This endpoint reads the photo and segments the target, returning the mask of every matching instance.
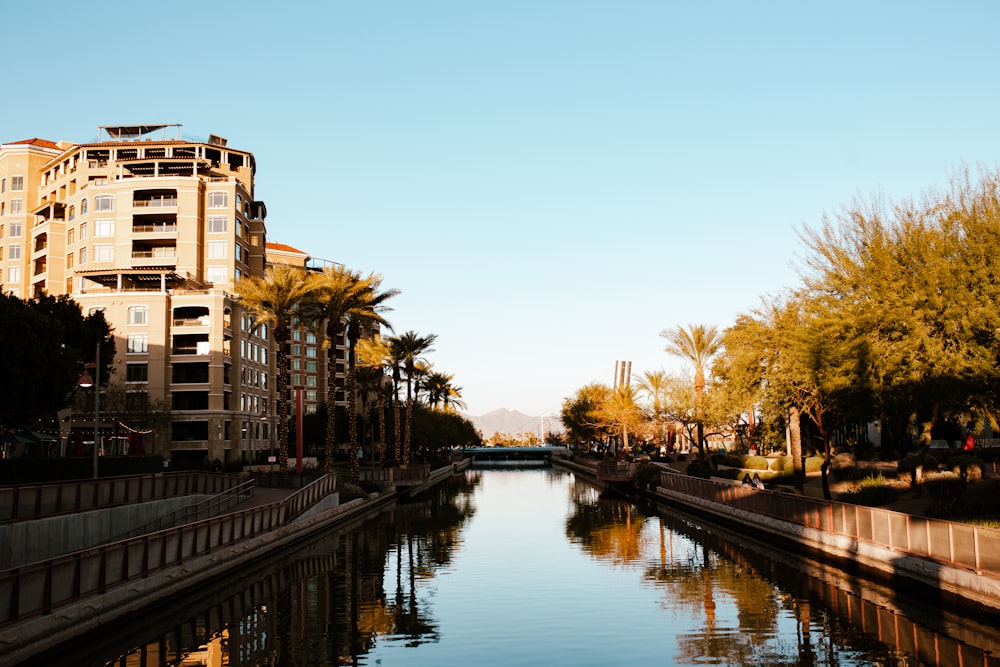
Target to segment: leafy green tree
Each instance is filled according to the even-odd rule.
[[[810,253],[806,265],[807,287],[836,303],[838,315],[866,345],[869,367],[865,378],[882,425],[883,442],[904,450],[914,440],[926,451],[936,425],[948,419],[962,420],[977,412],[996,415],[1000,370],[995,362],[1000,354],[1000,315],[994,305],[1000,296],[1000,282],[994,261],[1000,250],[1000,173],[985,173],[975,182],[966,171],[954,179],[948,192],[930,192],[919,202],[903,202],[890,207],[878,200],[853,205],[834,219],[826,218],[820,227],[804,234]],[[912,414],[918,427],[911,432]]]
[[[70,404],[85,365],[94,361],[98,343],[101,348],[101,384],[106,385],[112,375],[115,348],[110,328],[100,310],[84,317],[78,304],[69,297],[43,295],[27,300],[22,300],[9,294],[2,294],[0,298],[0,345],[4,351],[0,358],[0,370],[5,378],[0,387],[0,431],[32,425],[41,418],[55,417],[55,413]]]
[[[253,318],[255,326],[269,326],[275,343],[277,380],[276,397],[278,417],[277,438],[279,453],[279,468],[282,474],[288,475],[289,409],[289,387],[290,363],[288,346],[292,327],[300,320],[304,306],[314,293],[315,285],[309,274],[299,269],[286,266],[276,266],[266,270],[262,277],[245,277],[238,282],[236,287],[241,304]]]
[[[561,421],[571,442],[587,444],[603,441],[607,434],[600,412],[611,393],[609,386],[599,383],[591,383],[577,390],[576,394],[572,397],[564,399],[561,409]]]
[[[629,434],[637,431],[643,420],[642,410],[636,401],[635,390],[631,385],[623,384],[614,388],[602,403],[596,413],[602,426],[620,439],[622,449],[620,454],[625,455],[630,451],[629,440]]]

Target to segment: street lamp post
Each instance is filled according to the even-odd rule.
[[[83,388],[88,388],[93,386],[95,390],[94,413],[94,442],[92,454],[92,465],[93,463],[92,475],[94,479],[98,479],[98,457],[99,435],[100,409],[100,341],[96,346],[95,362],[93,366],[95,370],[94,379],[92,380],[87,370],[91,365],[85,363],[84,373],[79,382],[79,386]]]

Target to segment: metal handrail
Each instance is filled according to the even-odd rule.
[[[194,504],[186,506],[127,531],[108,541],[115,542],[173,527],[213,517],[230,509],[252,495],[255,485],[255,480],[251,479],[221,493]]]
[[[867,542],[902,553],[977,572],[1000,576],[1000,529],[924,517],[873,507],[771,491],[764,491],[683,475],[661,473],[660,486],[669,490],[723,505]]]
[[[199,472],[179,472],[175,473],[140,475],[81,480],[49,484],[32,484],[0,487],[0,524],[38,519],[190,494],[215,494],[236,486],[243,481],[240,476]]]
[[[286,526],[336,488],[336,477],[327,475],[297,491],[284,500],[258,507],[237,511],[128,539],[101,545],[18,567],[0,571],[0,628],[49,613],[56,609],[94,595],[102,594],[121,585],[182,565],[191,560]]]

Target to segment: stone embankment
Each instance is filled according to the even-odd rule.
[[[758,538],[766,537],[808,551],[822,559],[854,569],[859,567],[874,578],[895,582],[904,580],[923,587],[959,606],[974,607],[1000,615],[1000,530],[916,516],[903,513],[775,491],[760,490],[693,477],[662,467],[659,486],[649,493],[654,499],[678,506]],[[569,461],[553,461],[597,482],[596,468]]]
[[[361,519],[394,500],[402,493],[416,494],[469,467],[470,459],[433,470],[423,484],[405,489],[393,489],[341,504],[334,477],[326,476],[300,489],[260,489],[251,497],[218,516],[118,542],[98,546],[0,572],[0,664],[16,664],[31,659],[40,649],[78,637],[163,600],[337,525]]]

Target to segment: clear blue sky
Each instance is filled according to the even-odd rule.
[[[727,326],[767,295],[798,283],[799,231],[863,197],[918,197],[963,166],[995,168],[1000,154],[1000,48],[997,44],[1000,2],[804,2],[532,1],[124,2],[114,0],[93,5],[74,2],[16,3],[5,9],[5,102],[0,110],[1,142],[36,137],[82,142],[93,139],[98,125],[181,122],[187,135],[217,134],[258,157],[257,196],[267,203],[269,237],[359,270],[383,273],[385,286],[402,290],[389,317],[397,330],[439,335],[429,362],[454,376],[473,415],[504,407],[535,415],[557,413],[562,400],[590,381],[611,383],[615,359],[632,360],[634,371],[682,368],[662,351],[661,329],[693,323]]]

